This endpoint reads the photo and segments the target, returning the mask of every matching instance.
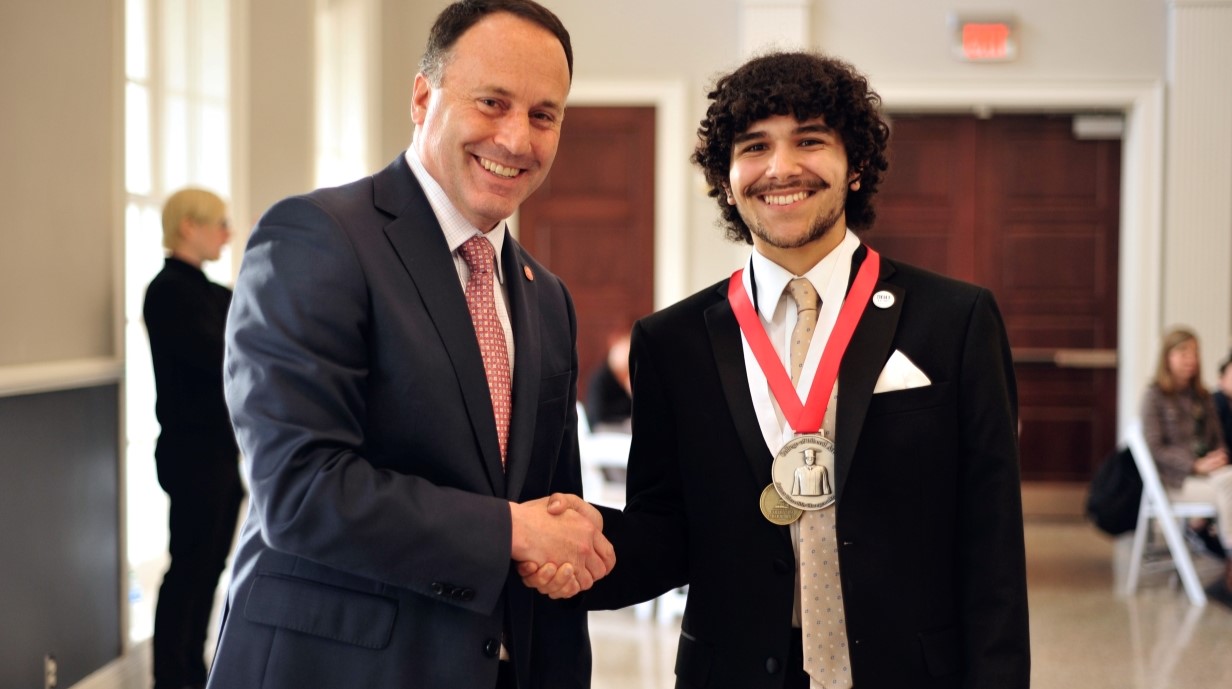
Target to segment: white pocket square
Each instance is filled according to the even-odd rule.
[[[927,386],[931,384],[931,380],[912,362],[900,350],[895,350],[878,377],[873,392],[875,394],[886,392]]]

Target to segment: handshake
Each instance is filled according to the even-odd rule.
[[[599,511],[574,494],[554,494],[548,497],[524,503],[510,503],[512,522],[512,559],[518,563],[518,572],[527,586],[553,598],[569,598],[592,587],[594,583],[608,574],[615,565],[616,560],[613,546],[602,533],[603,521]]]

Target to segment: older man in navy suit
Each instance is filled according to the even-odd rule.
[[[576,432],[576,319],[566,287],[508,236],[505,220],[544,179],[555,155],[571,78],[572,56],[568,34],[553,13],[529,0],[467,0],[447,7],[435,24],[414,86],[411,115],[417,126],[409,151],[371,178],[279,202],[260,219],[247,248],[227,328],[226,391],[240,445],[250,464],[251,505],[236,556],[226,618],[209,684],[211,689],[588,687],[591,657],[584,609],[541,596],[525,587],[512,568],[513,561],[554,562],[575,591],[589,587],[615,564],[610,546],[595,523],[598,513],[549,515],[541,499],[553,492],[580,493]]]

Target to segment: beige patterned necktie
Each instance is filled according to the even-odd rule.
[[[835,516],[837,505],[825,509],[805,511],[799,521],[800,614],[803,644],[804,668],[816,685],[830,689],[848,689],[852,684],[839,567]],[[806,278],[796,278],[789,283],[787,289],[797,305],[797,321],[792,333],[790,352],[791,377],[793,384],[798,382],[817,322],[820,300],[816,290]],[[832,395],[826,414],[825,425],[833,428],[835,399]]]
[[[504,466],[506,459],[511,408],[511,374],[505,334],[496,309],[494,287],[494,265],[495,249],[485,236],[477,235],[466,242],[459,249],[461,256],[469,268],[469,276],[465,289],[465,295],[477,337],[488,384],[494,415],[502,464]]]

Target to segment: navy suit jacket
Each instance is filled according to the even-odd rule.
[[[262,216],[246,248],[227,328],[225,376],[227,399],[250,477],[251,503],[237,551],[226,617],[209,685],[211,689],[299,689],[351,687],[494,687],[502,634],[513,657],[521,687],[589,687],[590,655],[585,614],[575,603],[553,602],[525,588],[511,568],[511,522],[508,503],[581,488],[576,436],[576,321],[570,297],[562,283],[509,237],[501,257],[516,347],[507,474],[503,471],[482,359],[456,269],[435,216],[402,155],[383,171],[351,184],[281,201]]]
[[[1030,679],[1023,531],[1017,449],[1015,381],[1002,321],[990,292],[882,258],[877,289],[894,295],[893,306],[866,308],[840,367],[835,436],[839,553],[854,685],[860,689],[942,688],[1025,689]],[[635,324],[631,350],[633,378],[633,439],[629,464],[627,505],[623,513],[604,508],[605,532],[616,548],[617,567],[584,596],[589,608],[623,607],[687,583],[690,587],[676,664],[677,686],[739,689],[782,688],[792,640],[791,624],[796,565],[788,527],[771,524],[759,512],[759,495],[771,482],[772,457],[758,425],[749,388],[740,332],[723,282]],[[872,394],[880,372],[895,350],[900,350],[931,379],[929,386]],[[853,258],[852,276],[868,252],[861,247]]]

